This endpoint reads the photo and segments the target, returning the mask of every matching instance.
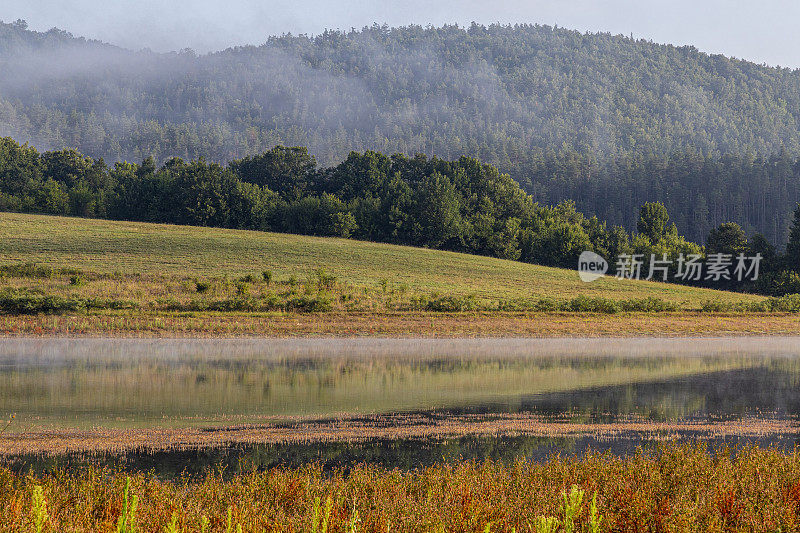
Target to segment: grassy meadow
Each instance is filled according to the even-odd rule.
[[[528,336],[800,334],[800,296],[780,299],[655,282],[622,280],[609,276],[592,283],[582,283],[574,271],[466,254],[341,239],[234,230],[6,213],[0,213],[0,335],[177,335],[210,336],[253,335],[288,336],[330,335],[445,336]]]
[[[80,472],[57,471],[46,475],[20,475],[0,467],[0,529],[14,533],[66,531],[84,532],[298,532],[481,532],[582,533],[655,531],[660,532],[787,532],[800,530],[800,454],[752,448],[712,453],[704,446],[667,445],[657,451],[619,458],[608,454],[589,454],[582,459],[555,457],[546,462],[482,463],[465,462],[404,471],[365,466],[327,472],[315,467],[273,470],[230,477],[214,472],[201,479],[180,478],[169,482],[141,473],[128,478],[115,470],[96,469]]]
[[[761,299],[753,296],[654,282],[619,280],[609,277],[590,283],[582,283],[573,271],[473,255],[342,239],[259,232],[4,213],[0,213],[0,264],[31,262],[98,273],[182,278],[201,277],[206,278],[260,276],[263,271],[272,271],[275,280],[302,279],[321,267],[343,283],[360,288],[380,288],[384,280],[391,287],[426,293],[437,293],[461,296],[473,295],[480,300],[527,298],[569,298],[580,295],[613,299],[658,298],[687,307],[699,307],[702,301],[745,302]]]

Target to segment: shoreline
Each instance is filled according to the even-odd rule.
[[[465,437],[497,437],[590,438],[601,440],[630,439],[635,436],[643,441],[661,442],[687,439],[700,441],[728,437],[761,439],[800,436],[800,424],[794,419],[746,417],[734,420],[707,421],[676,420],[659,422],[636,416],[623,416],[608,422],[571,422],[568,416],[551,417],[533,414],[489,414],[437,416],[433,414],[398,413],[390,414],[356,415],[324,418],[308,417],[267,417],[271,420],[258,423],[168,428],[159,426],[130,429],[96,428],[88,430],[40,427],[19,433],[10,433],[0,440],[0,460],[26,455],[57,456],[67,454],[90,454],[103,453],[116,455],[132,452],[147,453],[224,448],[232,446],[266,444],[297,445],[342,443],[355,444],[378,440],[410,440],[447,439]]]
[[[106,313],[71,315],[0,315],[0,338],[39,337],[189,338],[305,338],[380,337],[407,338],[556,338],[635,337],[768,336],[800,336],[800,314],[780,313],[714,313],[692,312],[600,314],[594,313],[529,313],[519,312],[417,313],[331,313],[192,313],[154,314]]]

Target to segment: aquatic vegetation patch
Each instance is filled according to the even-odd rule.
[[[687,440],[800,438],[800,426],[783,420],[753,418],[731,421],[701,423],[681,421],[655,422],[639,416],[608,417],[609,421],[573,420],[567,415],[552,417],[528,414],[454,415],[432,418],[423,415],[398,414],[365,416],[357,415],[326,418],[312,417],[282,417],[259,423],[245,423],[199,427],[150,427],[123,429],[97,427],[89,430],[59,429],[32,426],[24,433],[0,438],[0,459],[16,457],[20,454],[56,456],[69,452],[98,453],[124,453],[134,451],[171,451],[222,448],[234,445],[334,443],[366,443],[382,440],[436,440],[474,436],[526,436],[552,438],[588,437],[599,440],[636,439],[652,443],[681,439]]]

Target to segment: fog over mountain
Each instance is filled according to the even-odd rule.
[[[134,52],[53,30],[43,33],[24,30],[22,25],[4,24],[0,29],[2,133],[43,146],[73,146],[107,159],[180,156],[225,159],[262,150],[276,143],[308,145],[323,163],[340,160],[351,149],[421,152],[443,156],[476,155],[512,171],[523,168],[530,151],[573,149],[608,157],[623,153],[667,153],[686,147],[709,153],[769,152],[798,146],[799,73],[701,53],[691,47],[675,47],[606,34],[587,34],[542,26],[405,27],[394,29],[377,26],[347,33],[327,32],[317,37],[272,37],[265,45],[234,48],[211,54]]]
[[[794,168],[791,156],[800,150],[800,71],[774,68],[701,52],[690,46],[677,47],[603,33],[588,33],[535,25],[369,27],[355,31],[269,38],[264,45],[238,47],[203,55],[187,50],[176,53],[137,52],[77,37],[62,31],[33,32],[22,23],[0,24],[0,135],[44,149],[75,148],[106,161],[203,157],[221,162],[267,150],[276,144],[308,146],[321,165],[336,164],[353,150],[427,154],[453,160],[465,154],[495,165],[519,181],[539,201],[547,203],[573,198],[583,211],[632,227],[637,203],[663,200],[675,214],[680,230],[701,241],[701,231],[726,220],[738,220],[748,231],[761,230],[777,243],[784,239],[791,207],[796,200],[794,178],[751,177],[752,168]],[[763,160],[784,153],[785,164],[775,166]]]
[[[789,0],[763,0],[756,2],[721,0],[674,0],[670,2],[651,0],[499,0],[492,2],[477,0],[386,0],[379,2],[364,0],[310,0],[300,3],[287,0],[173,0],[115,0],[111,2],[96,0],[4,0],[0,5],[0,20],[26,19],[33,30],[44,31],[56,27],[90,38],[98,39],[134,50],[176,51],[188,47],[203,53],[225,49],[232,46],[264,43],[269,35],[296,34],[318,35],[329,29],[349,30],[378,23],[396,27],[412,24],[433,25],[484,23],[538,23],[594,32],[608,32],[679,45],[689,44],[709,53],[718,53],[776,66],[800,67],[800,39],[794,23],[800,18],[800,4]]]

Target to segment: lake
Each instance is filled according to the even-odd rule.
[[[492,459],[539,458],[555,452],[580,454],[591,448],[626,454],[646,442],[703,438],[717,443],[792,446],[798,440],[797,416],[800,412],[800,341],[793,338],[756,338],[634,339],[304,339],[266,340],[7,339],[0,341],[0,420],[15,412],[17,416],[0,439],[0,452],[8,463],[38,457],[37,464],[47,464],[66,452],[101,451],[111,458],[125,457],[129,462],[170,471],[189,465],[241,464],[243,458],[260,467],[316,461],[334,465],[365,461],[404,467],[454,458]]]

